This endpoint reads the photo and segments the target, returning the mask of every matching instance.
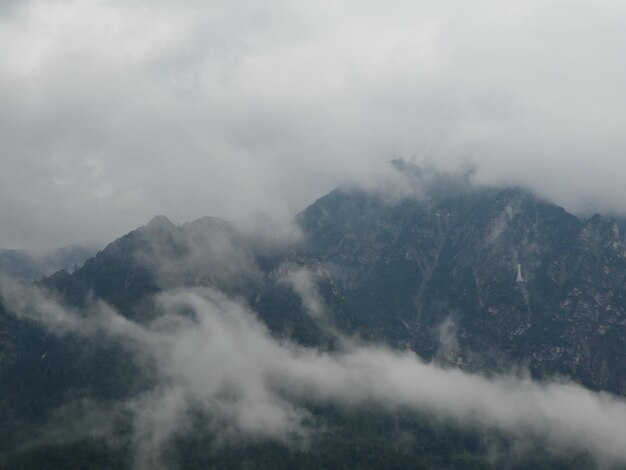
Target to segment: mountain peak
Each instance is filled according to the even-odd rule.
[[[157,215],[152,218],[146,226],[147,227],[155,227],[153,228],[162,227],[175,227],[175,225],[164,215]]]
[[[230,223],[220,218],[211,216],[204,216],[189,222],[185,223],[181,226],[184,228],[197,227],[230,227],[231,225]]]

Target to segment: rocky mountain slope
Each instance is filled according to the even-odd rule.
[[[425,201],[405,199],[388,202],[382,197],[358,191],[347,192],[338,190],[319,200],[298,217],[306,233],[302,248],[312,258],[328,267],[327,271],[345,299],[345,313],[368,337],[383,337],[396,344],[408,346],[426,358],[440,358],[461,366],[491,370],[526,366],[537,376],[563,374],[589,386],[626,394],[626,302],[626,251],[616,221],[597,215],[582,221],[560,208],[519,189],[483,189]],[[523,281],[517,282],[517,265],[520,265]]]
[[[91,247],[77,246],[67,246],[44,253],[35,253],[24,250],[10,249],[0,249],[0,278],[13,282],[24,283],[30,283],[51,275],[59,270],[65,270],[72,271],[94,255],[97,250]]]
[[[181,286],[212,286],[234,297],[245,298],[275,333],[288,335],[305,344],[333,344],[322,326],[310,317],[300,295],[289,281],[290,273],[304,270],[317,291],[331,325],[343,333],[414,350],[425,359],[436,359],[465,368],[492,371],[528,368],[535,377],[562,375],[594,388],[626,395],[626,251],[617,221],[598,215],[582,220],[522,189],[458,187],[456,191],[442,191],[422,197],[392,198],[372,191],[338,189],[315,202],[296,218],[304,237],[298,242],[285,246],[242,233],[225,221],[207,217],[178,227],[162,216],[112,243],[72,274],[61,271],[43,282],[78,306],[90,295],[108,301],[131,318],[150,318],[150,308],[144,301],[161,290]],[[516,281],[518,264],[524,281]]]
[[[208,217],[178,226],[161,216],[111,243],[73,272],[62,270],[38,283],[64,303],[79,309],[100,298],[137,323],[147,323],[155,319],[154,294],[183,287],[210,287],[247,304],[275,337],[332,352],[342,336],[414,351],[425,360],[486,374],[526,369],[536,378],[565,377],[591,388],[626,395],[626,249],[619,222],[601,215],[581,219],[521,188],[475,188],[463,181],[436,178],[426,181],[416,172],[421,191],[403,195],[357,189],[338,189],[316,201],[295,218],[302,232],[301,239],[284,242],[243,233],[227,222]],[[126,351],[108,337],[57,336],[28,319],[15,317],[0,304],[0,404],[0,418],[5,424],[0,451],[13,448],[32,426],[41,426],[69,401],[124,399],[150,387],[151,365],[128,362]],[[477,440],[447,429],[441,451],[467,453],[467,441],[478,456],[487,452]],[[322,415],[352,429],[359,420],[398,427],[382,416],[341,418],[343,411],[316,410]],[[486,468],[482,457],[466,462],[458,468]],[[407,426],[427,426],[420,432],[437,434],[429,424],[410,422]],[[251,456],[268,449],[252,447]],[[374,430],[368,439],[379,439]]]

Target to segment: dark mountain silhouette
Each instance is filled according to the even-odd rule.
[[[287,244],[243,233],[226,221],[207,217],[177,227],[162,215],[108,245],[73,273],[62,269],[38,284],[78,309],[94,298],[103,299],[135,322],[153,320],[151,296],[169,288],[210,286],[249,304],[276,337],[329,350],[337,348],[337,333],[403,349],[408,347],[425,359],[487,374],[524,368],[537,378],[563,376],[594,389],[626,396],[626,252],[618,221],[598,215],[583,220],[521,188],[474,188],[464,180],[429,174],[396,162],[421,191],[398,195],[358,189],[338,189],[321,198],[296,217],[303,237]],[[124,349],[109,338],[56,337],[31,321],[13,316],[0,304],[0,395],[4,462],[31,468],[54,455],[65,466],[70,455],[94,457],[113,466],[129,465],[123,450],[112,454],[95,442],[44,450],[14,451],[33,426],[41,426],[66,402],[87,399],[109,402],[149,388],[152,372],[127,361]],[[352,434],[335,434],[323,441],[328,460],[297,454],[269,444],[252,444],[237,458],[224,449],[209,458],[200,451],[201,441],[187,440],[180,443],[190,461],[238,466],[265,459],[273,466],[362,465],[363,461],[350,457],[350,449],[357,441],[385,451],[369,458],[370,466],[407,465],[418,454],[427,467],[489,468],[481,430],[463,432],[416,418],[405,425],[419,430],[431,442],[410,458],[378,435],[395,426],[382,411],[346,415],[343,410],[317,409],[317,415]],[[304,269],[310,275],[324,309],[323,322],[311,315],[304,300],[287,281],[289,274]],[[587,467],[589,460],[562,460],[540,452],[534,456],[550,468]],[[523,280],[517,279],[518,264]]]

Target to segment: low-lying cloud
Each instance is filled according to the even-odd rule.
[[[603,464],[626,464],[626,401],[610,394],[593,392],[573,383],[555,382],[537,383],[528,378],[509,376],[486,377],[422,361],[413,352],[393,350],[383,346],[344,341],[340,349],[330,352],[302,346],[273,337],[249,307],[214,290],[197,288],[168,291],[158,296],[155,303],[159,316],[149,324],[139,324],[127,319],[102,302],[93,302],[88,316],[64,307],[43,293],[31,291],[28,296],[13,296],[10,307],[19,315],[31,318],[57,334],[91,335],[104,334],[122,341],[138,360],[150,359],[155,365],[158,381],[153,389],[120,405],[133,413],[137,468],[153,468],[158,464],[160,450],[176,433],[184,433],[194,411],[200,410],[211,416],[225,440],[239,436],[262,436],[287,442],[295,435],[305,438],[316,430],[304,403],[339,404],[349,407],[374,405],[388,409],[428,413],[441,418],[451,418],[461,425],[483,425],[518,437],[531,436],[539,437],[556,452],[570,450],[587,451]]]

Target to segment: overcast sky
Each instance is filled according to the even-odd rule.
[[[450,168],[475,163],[479,182],[523,183],[571,210],[626,211],[626,4],[623,0],[425,1],[212,1],[72,0],[0,1],[0,159],[0,247],[45,248],[76,242],[107,242],[162,213],[179,223],[209,214],[252,225],[267,217],[283,221],[340,183],[375,180],[387,161],[398,156]]]

